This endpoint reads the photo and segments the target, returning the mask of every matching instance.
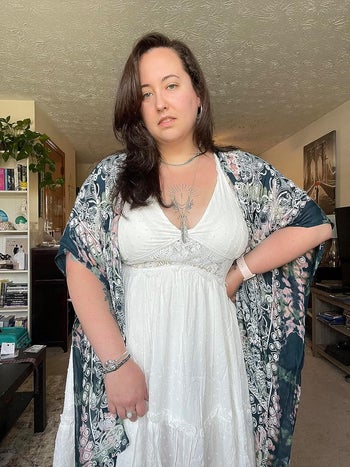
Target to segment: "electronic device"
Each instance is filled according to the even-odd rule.
[[[350,291],[350,206],[345,207],[340,207],[335,209],[335,216],[337,231],[338,244],[340,263],[341,271],[342,291]]]

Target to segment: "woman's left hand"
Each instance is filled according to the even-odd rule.
[[[226,288],[227,294],[229,298],[232,302],[235,302],[236,297],[236,293],[243,281],[243,277],[240,271],[235,264],[233,265],[232,265],[227,274],[225,281]]]

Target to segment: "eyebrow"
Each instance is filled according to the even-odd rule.
[[[172,78],[174,77],[179,79],[180,77],[178,75],[174,74],[171,74],[164,76],[161,81],[162,82],[166,81],[167,79]],[[150,87],[150,84],[145,84],[141,85],[141,88],[148,87]]]

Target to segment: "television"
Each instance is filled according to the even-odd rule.
[[[350,290],[350,206],[335,208],[335,217],[337,233],[339,254],[341,273],[342,284],[342,288],[347,291]]]

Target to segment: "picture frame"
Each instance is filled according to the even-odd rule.
[[[18,270],[28,270],[28,237],[24,235],[9,235],[4,237],[4,253],[10,256],[13,263],[13,269]]]
[[[336,193],[336,131],[334,130],[304,146],[304,189],[309,195],[323,210],[327,214],[333,214],[334,212],[336,201],[335,197]]]

